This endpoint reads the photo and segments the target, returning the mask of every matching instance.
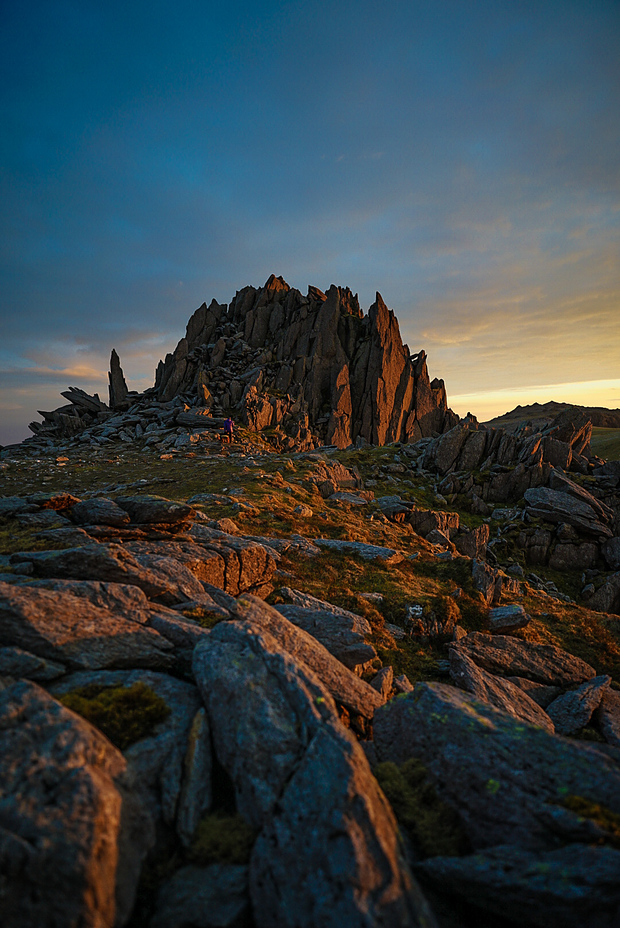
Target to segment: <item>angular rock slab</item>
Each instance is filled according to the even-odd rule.
[[[595,713],[595,717],[600,731],[607,743],[615,747],[620,748],[620,694],[617,690],[607,689],[604,693],[600,703]]]
[[[449,651],[450,659],[450,675],[456,686],[482,701],[490,704],[516,718],[541,727],[550,732],[554,733],[554,724],[545,711],[521,689],[507,680],[496,677],[480,668],[469,658],[452,646]]]
[[[507,843],[534,850],[551,850],[557,846],[558,828],[571,830],[579,817],[562,807],[563,797],[575,795],[605,806],[618,815],[620,811],[620,769],[611,759],[585,743],[570,741],[516,719],[448,685],[419,683],[411,694],[392,700],[374,714],[374,740],[379,760],[401,764],[412,756],[424,764],[440,797],[456,810],[474,850]],[[555,808],[561,816],[551,814]]]
[[[141,797],[155,820],[160,818],[169,825],[177,824],[177,829],[185,844],[189,843],[201,816],[211,804],[211,769],[212,765],[209,729],[198,691],[194,685],[164,674],[139,670],[131,671],[102,671],[74,673],[51,687],[53,694],[59,696],[78,688],[90,685],[130,687],[136,683],[144,683],[164,700],[170,711],[168,717],[158,724],[151,734],[130,745],[123,753],[128,765],[126,780]]]
[[[529,624],[531,620],[530,616],[526,613],[524,607],[519,604],[511,604],[503,606],[499,606],[491,609],[488,616],[489,628],[492,633],[501,633],[505,631],[510,631],[522,628]]]
[[[28,588],[36,588],[68,593],[72,595],[86,599],[94,605],[108,610],[127,619],[143,624],[147,622],[151,614],[151,607],[144,592],[137,585],[85,580],[39,579],[29,583]]]
[[[584,661],[555,646],[536,644],[506,636],[495,635],[491,636],[478,632],[474,632],[461,639],[453,646],[469,657],[480,667],[492,673],[524,677],[538,683],[565,687],[585,682],[596,675],[594,669]]]
[[[416,872],[424,883],[428,882],[442,893],[448,892],[504,919],[507,913],[518,914],[518,923],[536,928],[608,928],[620,924],[620,851],[607,847],[588,847],[577,843],[559,849],[538,854],[515,847],[501,846],[473,856],[458,858],[435,857],[416,865]]]
[[[0,801],[0,904],[3,928],[72,928],[76,925],[108,928],[125,922],[133,903],[141,861],[152,840],[149,824],[134,801],[131,813],[115,780],[120,780],[126,767],[122,754],[94,727],[64,707],[33,682],[20,681],[0,692],[0,780],[3,786]]]
[[[284,617],[274,608],[249,594],[244,594],[237,599],[231,607],[236,616],[248,621],[272,635],[284,650],[297,660],[302,661],[316,674],[336,702],[340,703],[353,712],[371,720],[376,708],[385,701],[376,690],[349,670],[327,650],[323,644]]]
[[[553,721],[558,734],[567,735],[573,734],[588,724],[593,713],[600,703],[611,682],[611,676],[601,675],[558,697],[549,704],[546,711]]]
[[[376,924],[407,928],[435,925],[435,920],[421,892],[399,858],[398,842],[394,840],[394,822],[391,810],[370,770],[366,757],[357,743],[326,726],[316,734],[308,746],[303,759],[279,801],[275,815],[259,835],[253,850],[250,866],[250,889],[258,928],[314,928],[319,925],[328,928],[369,928]]]
[[[171,666],[173,645],[154,630],[117,616],[83,599],[67,593],[13,586],[0,582],[0,644],[21,648],[47,660],[65,664],[74,669],[99,669],[111,667],[144,667],[154,669],[165,669]]]
[[[391,810],[371,775],[365,756],[352,736],[340,725],[332,697],[308,666],[290,656],[268,632],[246,621],[220,623],[194,651],[194,674],[207,707],[216,753],[234,783],[239,811],[253,826],[264,830],[253,850],[250,868],[250,889],[257,928],[270,926],[373,925],[415,926],[423,923],[416,917],[415,884],[400,857],[395,823]]]
[[[292,605],[286,604],[277,606],[277,611],[291,622],[310,634],[325,646],[336,658],[352,671],[377,658],[377,653],[373,646],[367,643],[364,636],[370,636],[372,630],[368,622],[362,617],[343,609],[339,609],[312,597],[300,598],[315,601],[303,606],[296,595]],[[297,591],[288,591],[294,595]]]
[[[154,915],[149,923],[149,928],[177,928],[188,924],[195,928],[249,928],[251,921],[247,866],[214,864],[207,867],[189,866],[181,867],[159,891]]]
[[[32,562],[35,576],[47,578],[105,581],[138,586],[147,596],[154,597],[164,593],[168,587],[167,583],[161,581],[160,577],[141,566],[129,552],[119,545],[92,544],[58,551],[34,552],[12,555],[11,564],[26,560]]]

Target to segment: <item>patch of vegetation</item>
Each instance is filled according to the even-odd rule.
[[[188,859],[194,863],[203,866],[214,863],[247,864],[258,833],[238,814],[227,815],[217,812],[205,815],[198,826],[188,853]]]
[[[42,527],[25,527],[20,525],[17,519],[5,519],[0,524],[0,554],[9,555],[17,552],[61,549],[70,546],[70,543],[48,540],[37,537],[38,533],[42,531]]]
[[[456,856],[466,853],[468,849],[466,838],[457,814],[439,798],[424,766],[417,758],[411,758],[400,766],[390,762],[381,763],[373,771],[392,808],[399,824],[409,836],[421,857],[446,856]]]
[[[201,627],[209,629],[213,628],[223,620],[223,616],[200,606],[196,606],[182,610],[182,614],[186,617],[192,619],[198,623]]]
[[[575,795],[569,795],[562,800],[562,805],[577,814],[580,818],[590,820],[604,832],[605,836],[601,838],[599,843],[610,845],[620,849],[620,815],[613,812],[603,805],[595,803],[583,797]]]
[[[120,685],[106,686],[93,684],[73,690],[58,698],[68,708],[84,717],[103,732],[120,750],[124,750],[132,744],[151,734],[156,726],[165,720],[171,712],[165,700],[143,682],[137,682],[128,687]]]

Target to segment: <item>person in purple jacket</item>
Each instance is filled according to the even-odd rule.
[[[232,443],[233,439],[234,424],[232,419],[229,416],[225,421],[224,425],[225,437],[226,442]]]

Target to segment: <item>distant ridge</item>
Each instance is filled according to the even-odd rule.
[[[569,409],[577,410],[588,417],[595,428],[620,428],[620,409],[610,409],[603,407],[589,407],[566,403],[559,403],[555,401],[550,401],[544,404],[534,403],[527,406],[517,406],[512,410],[500,416],[493,418],[483,424],[489,427],[502,427],[509,431],[523,423],[529,421],[538,426],[549,423],[562,412]]]

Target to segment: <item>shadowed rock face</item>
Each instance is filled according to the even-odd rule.
[[[379,294],[365,317],[350,289],[332,286],[326,294],[312,287],[306,297],[273,275],[262,289],[247,287],[237,293],[230,305],[203,304],[190,319],[185,337],[157,368],[155,388],[161,402],[194,390],[199,395],[207,378],[213,381],[219,368],[223,376],[237,373],[239,396],[227,396],[227,403],[236,402],[248,426],[259,429],[281,425],[288,434],[302,439],[305,431],[343,448],[360,437],[375,445],[400,440],[412,440],[438,433],[455,423],[456,417],[448,408],[443,381],[429,381],[425,352],[412,356],[401,338],[397,320]],[[250,353],[258,348],[263,351],[250,371]]]

